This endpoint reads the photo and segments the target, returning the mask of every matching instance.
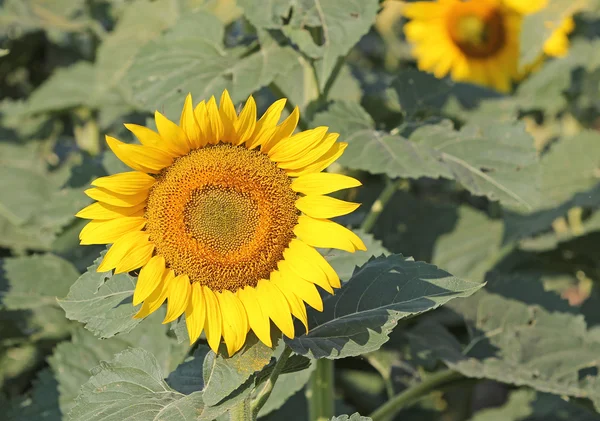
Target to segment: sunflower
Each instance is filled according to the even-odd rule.
[[[510,91],[512,80],[517,76],[519,52],[519,37],[522,18],[520,14],[505,6],[501,0],[440,0],[436,1],[415,2],[407,4],[403,15],[412,20],[403,27],[407,40],[414,44],[413,52],[420,70],[431,72],[439,79],[450,73],[454,80],[474,83],[490,87],[502,92]]]
[[[96,179],[85,194],[97,201],[79,212],[78,217],[91,220],[80,232],[81,244],[112,244],[98,268],[99,272],[114,270],[119,273],[140,269],[133,297],[133,305],[143,304],[135,318],[145,318],[167,301],[166,324],[184,314],[191,343],[204,331],[209,345],[216,352],[223,337],[229,356],[241,348],[250,328],[265,345],[271,346],[270,321],[287,337],[294,338],[293,315],[308,329],[305,303],[319,311],[323,305],[317,286],[330,293],[341,286],[338,274],[314,247],[334,248],[352,252],[365,249],[363,242],[351,231],[328,219],[353,212],[360,205],[327,196],[331,192],[359,186],[361,182],[345,175],[322,172],[342,154],[348,144],[337,141],[338,133],[328,133],[328,127],[319,127],[294,134],[300,116],[297,108],[278,125],[286,99],[274,102],[257,122],[255,101],[250,97],[238,115],[226,90],[217,105],[214,97],[193,107],[191,95],[186,97],[179,125],[155,112],[156,131],[134,124],[125,124],[142,145],[123,143],[111,136],[106,137],[108,145],[118,158],[134,170]]]

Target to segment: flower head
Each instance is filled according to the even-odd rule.
[[[226,90],[218,105],[214,98],[193,107],[190,95],[186,98],[179,125],[156,112],[155,119],[158,132],[133,124],[125,125],[140,141],[141,145],[123,143],[107,135],[107,142],[114,154],[135,171],[95,179],[86,194],[97,201],[79,212],[76,216],[91,220],[80,232],[81,244],[112,244],[97,271],[127,272],[141,267],[133,298],[133,305],[143,304],[135,317],[146,317],[167,301],[165,324],[185,315],[190,340],[194,342],[203,330],[212,349],[216,351],[223,337],[230,355],[242,347],[250,328],[263,343],[271,346],[270,320],[289,338],[294,337],[293,314],[307,327],[306,304],[322,311],[322,301],[316,285],[330,293],[341,285],[338,275],[314,247],[335,248],[351,252],[365,249],[363,242],[351,231],[327,219],[353,212],[360,205],[330,197],[325,194],[361,185],[349,176],[321,172],[342,154],[347,144],[337,141],[338,135],[320,127],[294,134],[299,116],[297,108],[279,125],[285,100],[276,101],[257,122],[255,101],[250,97],[238,115]]]
[[[499,91],[506,92],[510,90],[512,81],[517,74],[519,53],[519,39],[521,20],[521,15],[509,8],[505,7],[501,0],[439,0],[435,1],[417,2],[407,4],[403,14],[411,20],[404,27],[407,40],[414,44],[413,54],[416,58],[419,69],[431,72],[439,79],[450,73],[453,80],[469,82],[491,87]]]

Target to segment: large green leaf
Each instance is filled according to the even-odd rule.
[[[330,296],[324,300],[324,311],[320,313],[313,310],[309,314],[310,331],[287,342],[296,353],[314,358],[344,358],[376,350],[389,339],[388,335],[401,319],[434,309],[454,298],[469,296],[480,288],[482,284],[461,280],[434,266],[421,262],[416,262],[399,255],[374,258],[356,270],[354,274],[337,295]]]
[[[523,124],[515,122],[503,123],[490,126],[465,126],[459,131],[454,131],[450,122],[421,126],[411,133],[409,138],[377,131],[371,118],[358,104],[346,102],[336,102],[325,112],[318,115],[312,124],[329,126],[334,131],[340,132],[342,139],[350,144],[339,162],[347,167],[376,173],[385,173],[392,177],[420,178],[425,177],[454,179],[474,195],[485,196],[511,206],[529,208],[535,207],[539,199],[539,187],[540,171],[532,137],[525,132]]]
[[[440,235],[434,245],[431,260],[435,265],[445,268],[457,276],[474,281],[482,281],[487,273],[512,246],[508,244],[504,250],[502,244],[504,227],[502,221],[489,218],[486,214],[467,206],[463,206],[458,209],[458,219],[456,224],[450,232]]]
[[[205,345],[199,345],[194,352],[195,353],[184,362],[177,366],[175,370],[171,372],[166,380],[170,387],[183,394],[190,394],[197,391],[201,391],[204,387],[203,366],[206,356],[210,352],[210,348]]]
[[[433,324],[424,324],[413,329],[411,336],[412,349],[419,355],[439,358],[451,368],[468,377],[485,378],[516,385],[525,385],[543,392],[589,398],[593,400],[597,408],[600,403],[600,377],[596,374],[599,365],[597,357],[600,350],[600,335],[597,329],[588,330],[582,316],[559,310],[565,306],[558,302],[555,293],[543,291],[540,284],[537,289],[526,288],[526,277],[514,275],[501,281],[501,292],[510,294],[511,299],[501,294],[483,290],[465,300],[455,301],[450,307],[464,316],[471,328],[472,335],[466,349],[442,326]]]
[[[339,57],[345,55],[369,29],[374,21],[378,8],[378,2],[374,0],[304,0],[300,2],[294,2],[290,0],[279,0],[271,1],[267,5],[250,0],[242,0],[237,3],[244,9],[246,18],[257,28],[280,29],[298,46],[303,53],[316,60],[315,66],[317,79],[321,89],[324,87]],[[314,41],[311,31],[320,31],[318,37],[323,39]]]
[[[55,349],[54,353],[49,359],[49,363],[55,374],[58,383],[61,410],[66,413],[71,409],[82,385],[89,379],[91,369],[98,365],[99,361],[106,361],[111,359],[113,355],[130,347],[144,347],[145,350],[154,354],[160,367],[163,372],[168,372],[175,368],[187,351],[187,346],[177,344],[176,340],[167,335],[168,329],[160,323],[165,313],[159,311],[157,315],[152,315],[143,321],[138,328],[127,335],[123,335],[103,340],[96,337],[90,332],[82,328],[75,330],[70,342],[61,342]]]
[[[44,254],[25,257],[8,258],[1,261],[8,286],[8,291],[0,291],[0,304],[9,309],[29,309],[47,305],[56,305],[56,298],[65,296],[70,286],[80,274],[71,263],[53,254]]]
[[[85,323],[86,328],[101,338],[108,338],[120,333],[130,332],[142,320],[132,318],[139,308],[132,305],[132,297],[135,286],[135,278],[125,273],[114,275],[112,271],[100,273],[96,271],[103,257],[104,252],[71,287],[67,296],[58,302],[65,311],[67,318]]]
[[[382,246],[380,241],[377,240],[370,234],[359,231],[355,232],[363,241],[367,249],[366,251],[357,251],[353,253],[342,252],[334,249],[327,249],[322,251],[322,253],[335,270],[341,280],[346,281],[351,277],[356,267],[361,266],[369,260],[373,256],[379,256],[390,253]]]
[[[211,351],[207,353],[203,363],[202,375],[204,380],[204,386],[203,391],[205,403],[210,406],[215,405],[220,401],[225,398],[237,389],[249,379],[251,375],[263,369],[270,361],[273,354],[273,350],[262,343],[253,334],[249,334],[243,348],[231,357],[225,357],[226,353],[225,347],[223,345],[218,355]]]
[[[550,146],[548,150],[542,155],[540,164],[541,172],[541,187],[542,199],[533,212],[527,214],[515,212],[508,212],[505,216],[507,226],[506,240],[510,241],[535,234],[541,231],[548,229],[555,219],[565,215],[570,208],[577,207],[596,208],[600,206],[600,185],[597,174],[600,164],[597,157],[600,156],[600,133],[590,130],[585,130],[571,137],[562,137]]]
[[[118,353],[110,362],[103,362],[92,370],[92,377],[82,388],[75,405],[68,415],[71,421],[95,421],[121,419],[127,419],[133,421],[189,421],[212,420],[225,411],[225,407],[219,410],[212,408],[209,414],[204,405],[201,392],[195,392],[189,395],[184,395],[171,389],[164,380],[164,374],[154,356],[143,349],[135,348]]]
[[[261,49],[256,53],[243,57],[247,52],[245,48],[225,49],[222,42],[224,30],[223,25],[212,15],[201,11],[183,17],[172,30],[143,48],[137,56],[127,74],[127,81],[132,91],[135,102],[143,108],[151,110],[161,109],[171,118],[179,117],[185,96],[189,91],[197,100],[206,99],[212,95],[219,97],[224,89],[228,89],[236,102],[244,99],[254,91],[269,84],[278,74],[286,72],[293,64],[296,55],[290,47],[281,47],[267,35],[261,36]]]
[[[533,64],[543,53],[543,48],[544,44],[550,37],[555,29],[559,28],[564,19],[570,17],[589,3],[589,0],[549,0],[547,4],[536,13],[525,16],[522,25],[522,29],[520,35],[520,65],[525,66]]]

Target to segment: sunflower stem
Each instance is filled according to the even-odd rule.
[[[333,360],[323,359],[316,360],[316,368],[311,377],[308,386],[307,393],[309,417],[310,421],[328,421],[335,415],[334,410],[334,367]]]
[[[394,397],[381,406],[369,416],[373,421],[380,421],[389,420],[402,409],[417,402],[421,398],[433,391],[456,380],[463,378],[461,374],[450,369],[446,369],[438,372],[427,377],[420,383],[405,390]]]
[[[240,402],[229,410],[229,421],[252,421],[256,419],[253,415],[250,403],[248,399],[244,399],[244,400]]]
[[[276,362],[272,372],[268,379],[267,379],[258,393],[251,403],[251,412],[253,420],[257,419],[259,411],[264,405],[268,399],[278,378],[282,371],[288,359],[292,352],[292,349],[286,345],[280,357]]]
[[[360,228],[363,232],[367,233],[371,232],[377,221],[381,213],[398,188],[398,184],[394,182],[388,178],[386,178],[386,186],[372,205],[367,215],[363,221]]]

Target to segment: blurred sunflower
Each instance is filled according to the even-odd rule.
[[[510,91],[512,80],[517,76],[519,51],[519,37],[522,18],[520,14],[505,6],[501,0],[439,0],[408,3],[405,8],[404,15],[411,20],[403,27],[407,40],[414,44],[413,54],[417,60],[418,68],[432,73],[440,79],[449,73],[454,80],[474,83],[490,87],[502,92]]]
[[[339,135],[321,127],[294,134],[299,118],[297,107],[282,123],[278,124],[286,100],[276,101],[256,122],[256,104],[251,96],[238,116],[229,95],[225,90],[218,106],[214,97],[193,107],[191,95],[186,98],[179,126],[156,111],[155,118],[158,133],[142,126],[126,124],[142,145],[127,144],[107,135],[107,143],[117,157],[135,171],[95,179],[86,195],[98,201],[79,212],[76,216],[92,220],[80,232],[81,244],[112,244],[97,271],[127,272],[141,267],[133,298],[133,305],[143,304],[135,318],[146,317],[167,301],[166,324],[185,314],[190,341],[194,342],[204,329],[210,347],[217,352],[222,337],[231,355],[242,347],[250,328],[265,345],[271,346],[270,319],[287,337],[294,337],[293,314],[307,327],[306,303],[321,312],[323,303],[315,284],[330,293],[341,285],[338,275],[314,247],[335,248],[351,252],[365,249],[363,242],[351,231],[327,219],[353,212],[360,205],[325,196],[334,191],[359,186],[360,182],[348,176],[321,172],[342,154],[347,144],[336,141]]]

